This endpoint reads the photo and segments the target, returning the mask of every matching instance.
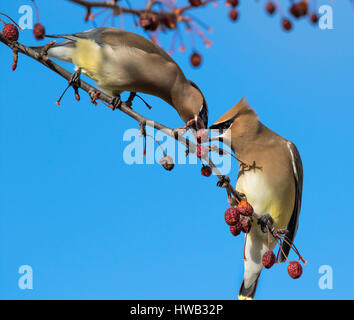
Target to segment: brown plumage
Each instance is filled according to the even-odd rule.
[[[98,86],[111,95],[118,96],[125,91],[146,93],[159,97],[175,108],[184,122],[195,120],[199,115],[205,127],[207,127],[208,117],[208,109],[204,96],[196,85],[187,79],[178,65],[164,50],[154,43],[137,34],[112,27],[94,29],[79,33],[62,35],[47,35],[47,37],[68,39],[68,41],[56,44],[48,50],[48,56],[72,63],[85,74],[97,82]]]
[[[293,241],[296,234],[301,204],[303,173],[301,158],[295,145],[268,128],[260,122],[255,112],[243,98],[241,101],[220,118],[209,129],[220,129],[224,132],[217,138],[223,138],[225,143],[229,145],[238,158],[244,162],[253,165],[249,169],[240,163],[236,189],[240,192],[245,194],[248,201],[259,215],[271,215],[275,228],[285,228],[289,229],[288,238]],[[246,252],[245,273],[239,294],[240,299],[253,298],[257,286],[258,278],[262,268],[262,255],[268,250],[267,241],[267,234],[263,233],[259,227],[253,227],[247,239]],[[290,249],[288,245],[283,245],[284,252],[288,254]],[[276,243],[273,239],[271,249],[275,247]],[[284,256],[280,254],[280,261],[284,261]]]

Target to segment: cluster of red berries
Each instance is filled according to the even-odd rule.
[[[237,206],[238,207],[231,207],[227,209],[224,215],[225,221],[230,228],[231,235],[238,236],[242,232],[246,233],[246,234],[250,232],[252,224],[252,216],[254,212],[253,208],[246,200],[241,200]],[[291,278],[295,279],[299,278],[302,274],[302,268],[301,264],[297,261],[290,261],[286,258],[289,262],[288,269],[288,273]],[[264,267],[268,269],[272,267],[276,261],[276,257],[273,251],[269,249],[268,251],[263,254],[262,259],[262,263]]]
[[[237,207],[231,207],[225,211],[224,218],[225,218],[225,222],[229,225],[231,234],[237,237],[241,232],[241,231],[245,233],[249,233],[251,229],[252,223],[253,208],[246,200],[241,200]]]
[[[293,17],[297,19],[308,15],[308,1],[306,0],[300,0],[300,1],[293,3],[290,7],[289,12]],[[272,15],[276,12],[277,8],[274,2],[272,1],[268,1],[265,6],[265,9],[268,14]],[[282,22],[282,26],[284,30],[289,31],[293,28],[292,23],[289,18],[283,18],[281,22]],[[317,23],[319,19],[317,14],[315,13],[311,13],[309,18],[311,22],[315,24]]]
[[[165,14],[160,17],[156,14],[151,12],[145,12],[139,15],[139,23],[142,28],[146,31],[152,31],[152,32],[157,30],[160,25],[162,28],[175,29],[177,25],[177,20],[176,15],[172,14]],[[197,52],[193,52],[190,57],[190,61],[192,66],[196,67],[200,66],[202,62],[202,58],[201,54]],[[201,5],[201,0],[189,0],[192,7],[197,7]]]

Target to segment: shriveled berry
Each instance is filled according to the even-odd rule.
[[[8,23],[4,25],[2,32],[5,38],[10,41],[17,41],[19,37],[19,32],[17,28],[14,24],[10,23]]]
[[[202,143],[207,142],[209,139],[209,135],[208,130],[207,130],[202,129],[197,131],[197,141],[199,144]]]
[[[204,164],[201,170],[201,174],[206,177],[210,177],[212,173],[212,170],[210,166],[206,166]]]
[[[232,8],[229,12],[229,17],[232,21],[236,21],[238,19],[239,15],[238,11],[236,10],[238,9]]]
[[[190,5],[193,7],[199,7],[202,3],[202,1],[200,0],[189,0]]]
[[[282,26],[284,30],[289,31],[292,29],[292,24],[290,20],[285,18],[283,19],[282,20]]]
[[[245,233],[249,233],[251,229],[252,223],[252,218],[244,216],[241,215],[240,218],[240,222],[242,227],[242,231]]]
[[[40,40],[44,39],[45,33],[45,29],[43,25],[39,23],[37,23],[34,25],[33,32],[35,39]]]
[[[226,210],[224,215],[225,221],[230,226],[238,224],[240,219],[240,216],[236,209],[232,207]],[[240,230],[242,227],[240,223],[240,225]]]
[[[197,157],[202,158],[203,158],[208,154],[209,150],[209,148],[201,145],[199,143],[197,146],[197,152],[196,150]]]
[[[174,168],[174,164],[173,159],[169,156],[164,156],[159,162],[166,170],[170,171]]]
[[[233,234],[231,235],[238,236],[241,232],[242,228],[240,223],[236,223],[235,225],[230,226],[230,232]]]
[[[319,20],[319,18],[317,14],[316,13],[312,13],[310,17],[310,21],[315,24],[317,24]]]
[[[268,1],[266,4],[265,9],[270,15],[274,14],[276,10],[276,6],[275,5],[272,1]]]
[[[302,268],[301,264],[297,261],[291,261],[288,266],[288,273],[292,279],[298,279],[302,274]]]
[[[199,67],[201,64],[202,60],[202,56],[198,52],[194,52],[190,57],[191,64],[195,67]]]
[[[226,5],[230,5],[230,6],[234,7],[238,6],[239,2],[239,0],[227,0],[226,3]]]
[[[175,16],[176,15],[166,15],[161,19],[161,23],[166,27],[169,29],[175,29],[177,25],[177,20]]]
[[[263,254],[262,261],[263,266],[268,269],[272,267],[274,265],[275,261],[275,255],[273,251],[269,250]]]
[[[308,11],[308,6],[307,2],[303,1],[299,1],[301,2],[295,3],[290,7],[290,12],[295,18],[299,18],[306,15]]]
[[[147,12],[143,12],[139,17],[139,24],[145,29],[143,30],[154,31],[158,28],[159,25],[159,21],[158,18],[155,14]]]
[[[252,216],[252,215],[254,211],[252,206],[245,200],[241,200],[237,207],[237,212],[238,210],[239,214],[246,216]]]

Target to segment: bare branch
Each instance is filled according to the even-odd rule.
[[[32,49],[17,42],[16,41],[12,42],[6,39],[0,31],[0,40],[12,50],[14,54],[14,59],[17,65],[17,54],[21,53],[37,61],[46,67],[57,73],[68,81],[71,82],[73,74],[60,66],[48,58],[45,54],[48,49],[53,45],[53,42],[48,43],[40,53],[37,52]],[[188,152],[196,153],[198,145],[189,139],[180,135],[176,135],[176,131],[166,126],[141,115],[135,111],[128,105],[123,102],[119,109],[130,117],[137,121],[140,127],[140,132],[147,125],[165,133],[167,135],[173,138],[186,147]],[[244,196],[241,194],[231,186],[229,177],[222,175],[218,169],[209,157],[208,153],[201,156],[204,161],[208,163],[220,181],[224,181],[220,185],[227,191],[228,199],[231,195],[235,200],[238,204]],[[91,98],[91,102],[95,102],[96,99],[100,99],[110,105],[112,100],[112,97],[90,85],[84,81],[80,80],[80,82],[75,84],[76,88],[75,92],[77,93],[77,89],[80,88],[88,93]],[[282,231],[273,228],[272,233],[275,238],[279,238],[278,234]],[[255,213],[253,213],[253,217],[259,222],[260,217]],[[213,151],[213,147],[209,147],[209,151]]]

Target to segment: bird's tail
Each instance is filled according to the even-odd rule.
[[[55,58],[64,61],[68,62],[72,62],[72,54],[74,47],[75,49],[75,45],[74,41],[68,40],[69,41],[59,42],[61,43],[56,43],[51,47],[50,48],[47,53],[49,57]],[[33,50],[37,52],[41,52],[42,51],[44,47],[42,46],[36,46],[32,47],[29,47]]]
[[[241,300],[253,300],[253,299],[255,295],[258,283],[258,278],[259,280],[260,273],[259,273],[256,279],[250,286],[246,288],[244,283],[245,281],[243,280],[239,290],[238,299]]]

